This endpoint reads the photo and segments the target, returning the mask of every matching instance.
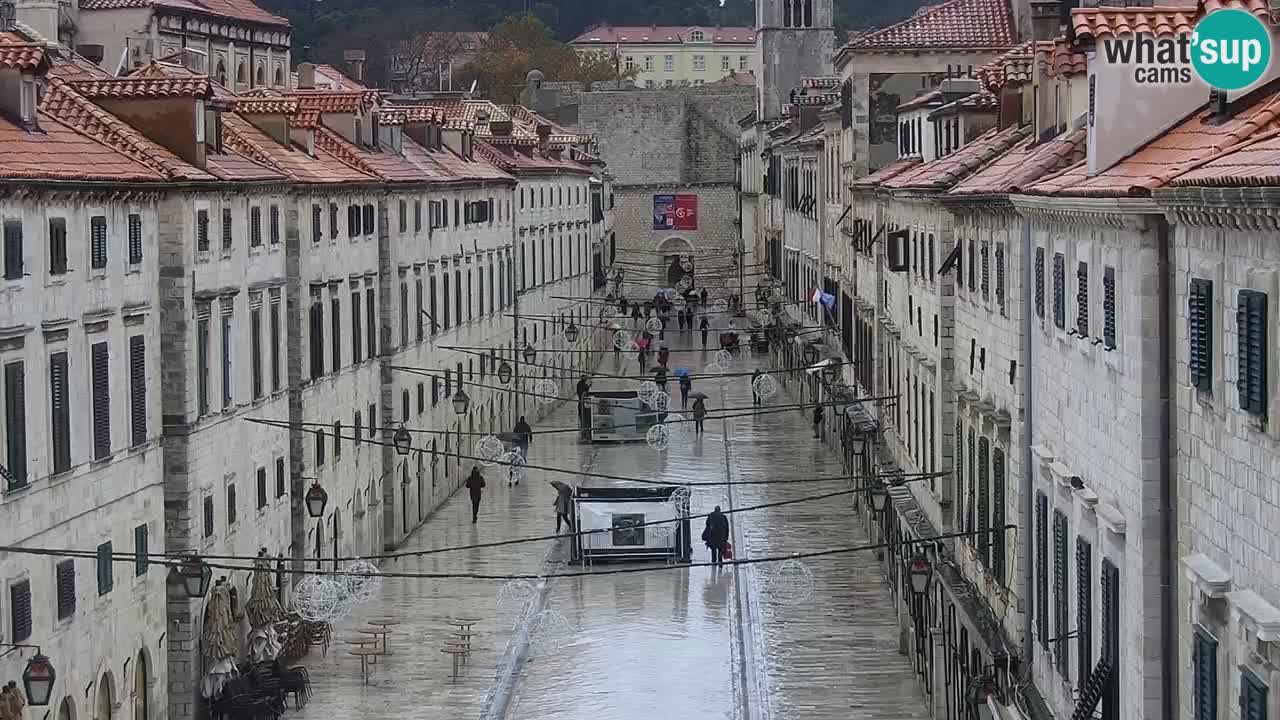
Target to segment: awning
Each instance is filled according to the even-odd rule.
[[[824,359],[805,369],[805,373],[812,375],[820,371],[825,367],[835,364],[833,360],[829,359]]]

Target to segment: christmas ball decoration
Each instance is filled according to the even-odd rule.
[[[651,333],[660,333],[663,329],[663,324],[661,319],[657,317],[653,317],[645,322],[645,328]]]
[[[486,466],[492,466],[505,451],[505,446],[502,440],[495,436],[490,435],[482,437],[475,445],[474,450],[475,455],[479,458],[481,463]]]
[[[670,430],[664,425],[659,424],[650,427],[646,434],[646,441],[649,446],[661,452],[666,450],[669,444],[670,438]]]
[[[652,410],[659,412],[664,412],[669,408],[671,399],[670,394],[662,391],[657,391],[650,396],[646,403]]]
[[[614,335],[614,346],[620,349],[627,349],[628,345],[634,342],[631,333],[625,330],[618,330]]]
[[[711,304],[711,311],[715,313],[727,313],[729,309],[729,305],[726,299],[718,299]]]
[[[660,390],[655,382],[646,380],[641,382],[638,391],[638,398],[647,404],[654,394],[661,391]]]
[[[810,600],[814,589],[814,579],[812,571],[798,558],[794,557],[778,563],[766,577],[766,589],[770,598],[784,605],[797,605]]]
[[[536,395],[537,402],[544,404],[550,404],[556,402],[559,398],[558,394],[559,390],[559,386],[555,381],[548,379],[541,379],[536,382],[533,387],[533,391]]]
[[[754,393],[760,397],[762,401],[767,401],[773,397],[779,390],[778,384],[771,374],[763,374],[752,380],[752,389]]]
[[[367,560],[360,559],[353,562],[346,569],[347,575],[342,576],[346,583],[346,587],[352,603],[361,604],[369,602],[377,596],[382,586],[383,578],[377,565]]]
[[[725,367],[729,366],[734,360],[732,353],[727,350],[718,350],[714,359],[715,363]]]
[[[293,610],[304,619],[312,622],[333,623],[345,617],[350,611],[352,602],[346,584],[334,578],[326,576],[307,575],[295,587],[291,597]]]

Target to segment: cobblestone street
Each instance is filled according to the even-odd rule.
[[[506,679],[511,623],[497,614],[496,599],[501,581],[387,579],[381,597],[337,629],[327,658],[306,658],[318,694],[299,717],[459,718],[669,718],[864,718],[910,720],[927,718],[920,689],[907,659],[897,653],[897,627],[882,576],[872,555],[846,553],[809,563],[816,579],[811,599],[798,605],[784,605],[765,588],[769,564],[718,570],[701,567],[550,581],[543,602],[567,616],[574,630],[566,645],[550,655],[531,652]],[[538,430],[573,426],[574,407],[567,403],[536,425],[530,463],[678,482],[840,476],[839,458],[814,440],[800,412],[710,422],[702,439],[675,444],[662,454],[644,444],[584,445],[573,432],[538,436]],[[554,530],[552,479],[569,479],[536,469],[520,486],[508,488],[496,468],[490,470],[479,523],[471,525],[466,493],[457,494],[410,539],[403,551],[542,535]],[[731,515],[738,557],[784,554],[865,543],[865,531],[844,497]],[[505,573],[537,571],[567,557],[568,545],[550,541],[427,556],[384,565],[386,571]],[[692,499],[693,513],[802,497],[841,489],[844,481],[825,483],[697,488]],[[395,615],[403,621],[391,637],[392,657],[381,659],[368,686],[361,685],[358,664],[341,641],[369,617]],[[479,616],[475,655],[457,685],[450,682],[450,661],[439,649],[451,630],[444,621],[455,615]],[[728,381],[702,387],[710,408],[750,406],[749,382]],[[699,353],[676,353],[671,364],[699,369],[710,360]],[[742,356],[732,370],[748,371],[765,358]],[[708,550],[695,539],[694,562],[708,561]],[[621,386],[624,381],[597,380],[595,390]],[[608,357],[600,371],[619,372]],[[702,521],[694,520],[694,536],[700,535]],[[622,372],[635,371],[628,358]],[[791,402],[780,393],[773,402]]]

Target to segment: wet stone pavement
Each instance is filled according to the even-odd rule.
[[[850,553],[805,562],[815,577],[810,598],[792,605],[769,584],[774,563],[722,569],[680,566],[651,572],[549,580],[541,598],[544,607],[560,612],[572,626],[562,645],[550,652],[512,639],[517,633],[496,603],[502,581],[386,579],[380,596],[333,630],[335,641],[324,658],[315,653],[305,659],[316,695],[297,718],[547,720],[636,718],[923,720],[929,716],[908,658],[897,653],[897,625],[881,571],[871,553]],[[530,463],[675,482],[838,476],[843,473],[839,457],[813,439],[805,416],[798,411],[708,422],[702,439],[674,443],[662,454],[644,444],[580,445],[576,434],[537,435],[538,430],[576,425],[574,404],[567,403],[536,425]],[[582,482],[581,478],[532,469],[523,483],[510,489],[492,467],[478,524],[471,524],[466,492],[455,493],[400,550],[407,551],[546,535],[555,530],[554,491],[547,481]],[[731,514],[737,557],[778,555],[862,544],[869,540],[847,497]],[[385,571],[501,574],[581,570],[567,564],[567,541],[545,541],[398,560],[384,564]],[[693,513],[793,499],[843,489],[847,482],[697,487],[690,504]],[[399,617],[390,640],[391,657],[380,658],[367,685],[361,683],[359,663],[342,641],[372,617]],[[475,651],[458,684],[450,681],[451,660],[440,649],[452,630],[446,620],[459,615],[477,617]],[[694,387],[709,395],[708,408],[751,406],[750,386],[745,377]],[[697,370],[711,361],[710,354],[677,352],[671,364]],[[606,357],[599,371],[635,373],[635,359]],[[699,541],[702,520],[694,520],[694,563],[709,561],[709,552]],[[742,372],[767,363],[766,357],[742,355],[730,370]],[[622,387],[625,382],[598,379],[594,388]],[[772,402],[792,402],[781,392]]]

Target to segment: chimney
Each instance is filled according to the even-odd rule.
[[[86,59],[96,64],[100,64],[103,60],[105,55],[104,45],[88,44],[82,44],[75,48],[76,52]]]
[[[298,89],[314,89],[316,85],[316,67],[313,63],[307,62],[297,65],[298,81]]]
[[[973,78],[963,77],[951,77],[943,81],[940,86],[943,96],[942,100],[943,104],[947,104],[981,91],[981,85],[979,81]]]
[[[1060,23],[1060,6],[1064,4],[1070,5],[1070,0],[1031,0],[1029,11],[1029,28],[1032,40],[1053,40],[1061,34]]]
[[[539,123],[537,127],[537,133],[539,141],[539,148],[544,151],[546,151],[552,129],[550,125],[548,124]]]
[[[344,60],[347,64],[349,73],[353,79],[360,83],[364,83],[364,70],[366,59],[366,53],[362,50],[355,49],[353,50],[345,50],[343,55]]]

